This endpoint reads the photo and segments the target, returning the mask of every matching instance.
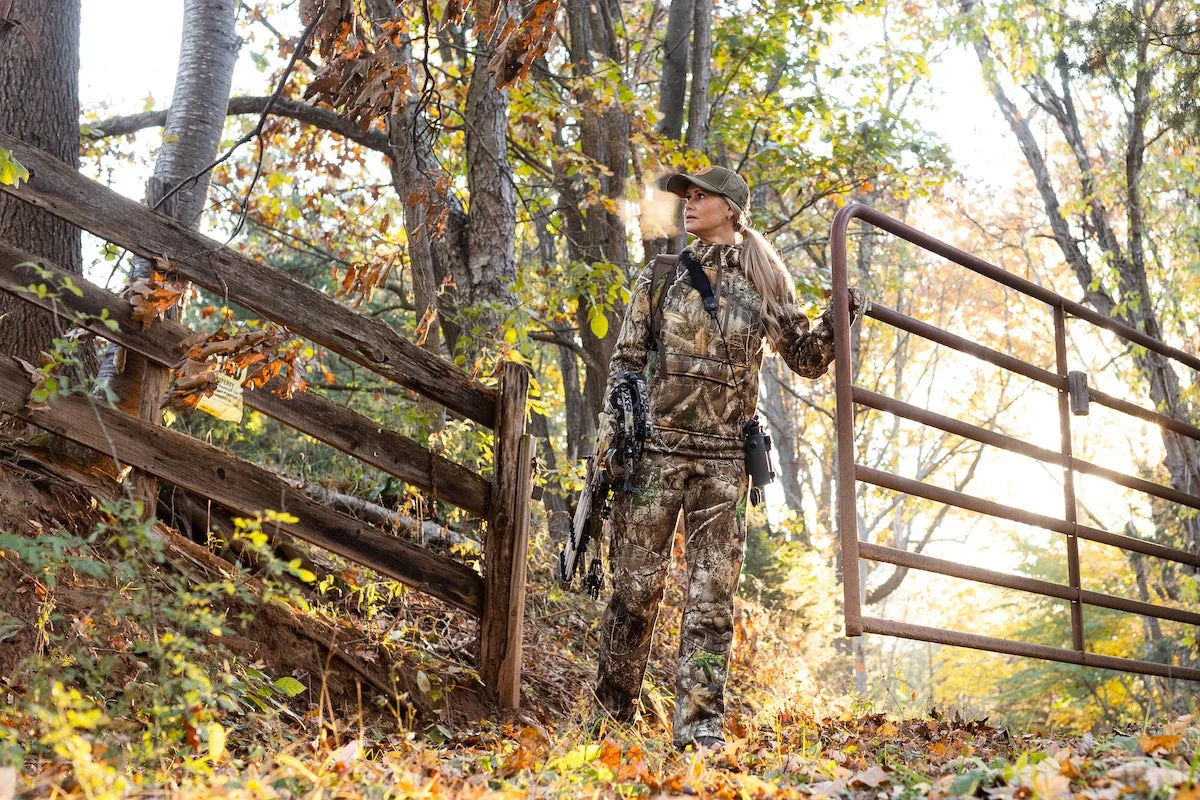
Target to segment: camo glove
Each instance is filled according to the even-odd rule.
[[[871,307],[871,303],[865,292],[858,288],[852,286],[848,288],[849,299],[850,325],[853,326],[863,314],[869,311]],[[833,305],[832,300],[821,313],[813,330],[813,334],[828,342],[832,342],[834,338],[833,325]]]

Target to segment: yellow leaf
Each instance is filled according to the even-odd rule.
[[[773,784],[751,775],[736,776],[736,781],[741,791],[741,797],[748,798],[761,798],[772,797],[779,793],[779,788]]]
[[[603,313],[597,312],[590,315],[590,327],[593,334],[597,339],[602,339],[606,336],[609,326],[607,317]]]
[[[211,762],[215,764],[219,761],[224,752],[226,743],[226,732],[222,725],[218,722],[214,722],[209,726],[208,735],[208,749]]]
[[[597,759],[600,755],[601,747],[597,744],[585,744],[576,747],[565,755],[546,764],[548,769],[558,772],[567,772],[578,768]]]
[[[29,179],[29,171],[13,157],[11,151],[0,146],[0,184],[9,185],[19,187],[20,183]]]

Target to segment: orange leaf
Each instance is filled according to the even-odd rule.
[[[605,739],[601,745],[601,751],[599,757],[599,761],[606,766],[615,771],[619,769],[622,755],[620,747],[610,739]]]
[[[1178,735],[1163,735],[1159,736],[1143,736],[1139,741],[1139,745],[1141,749],[1145,754],[1149,755],[1159,751],[1168,754],[1174,753],[1176,746],[1182,741],[1182,737]]]

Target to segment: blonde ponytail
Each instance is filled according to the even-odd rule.
[[[745,273],[762,298],[760,312],[768,342],[779,340],[782,333],[781,320],[793,315],[796,298],[793,282],[778,253],[761,234],[741,223],[742,211],[726,198],[731,208],[735,211],[734,228],[742,237],[741,262]]]

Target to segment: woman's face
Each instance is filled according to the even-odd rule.
[[[688,188],[685,200],[684,227],[688,233],[710,243],[731,243],[735,242],[734,211],[723,197],[693,185]]]

